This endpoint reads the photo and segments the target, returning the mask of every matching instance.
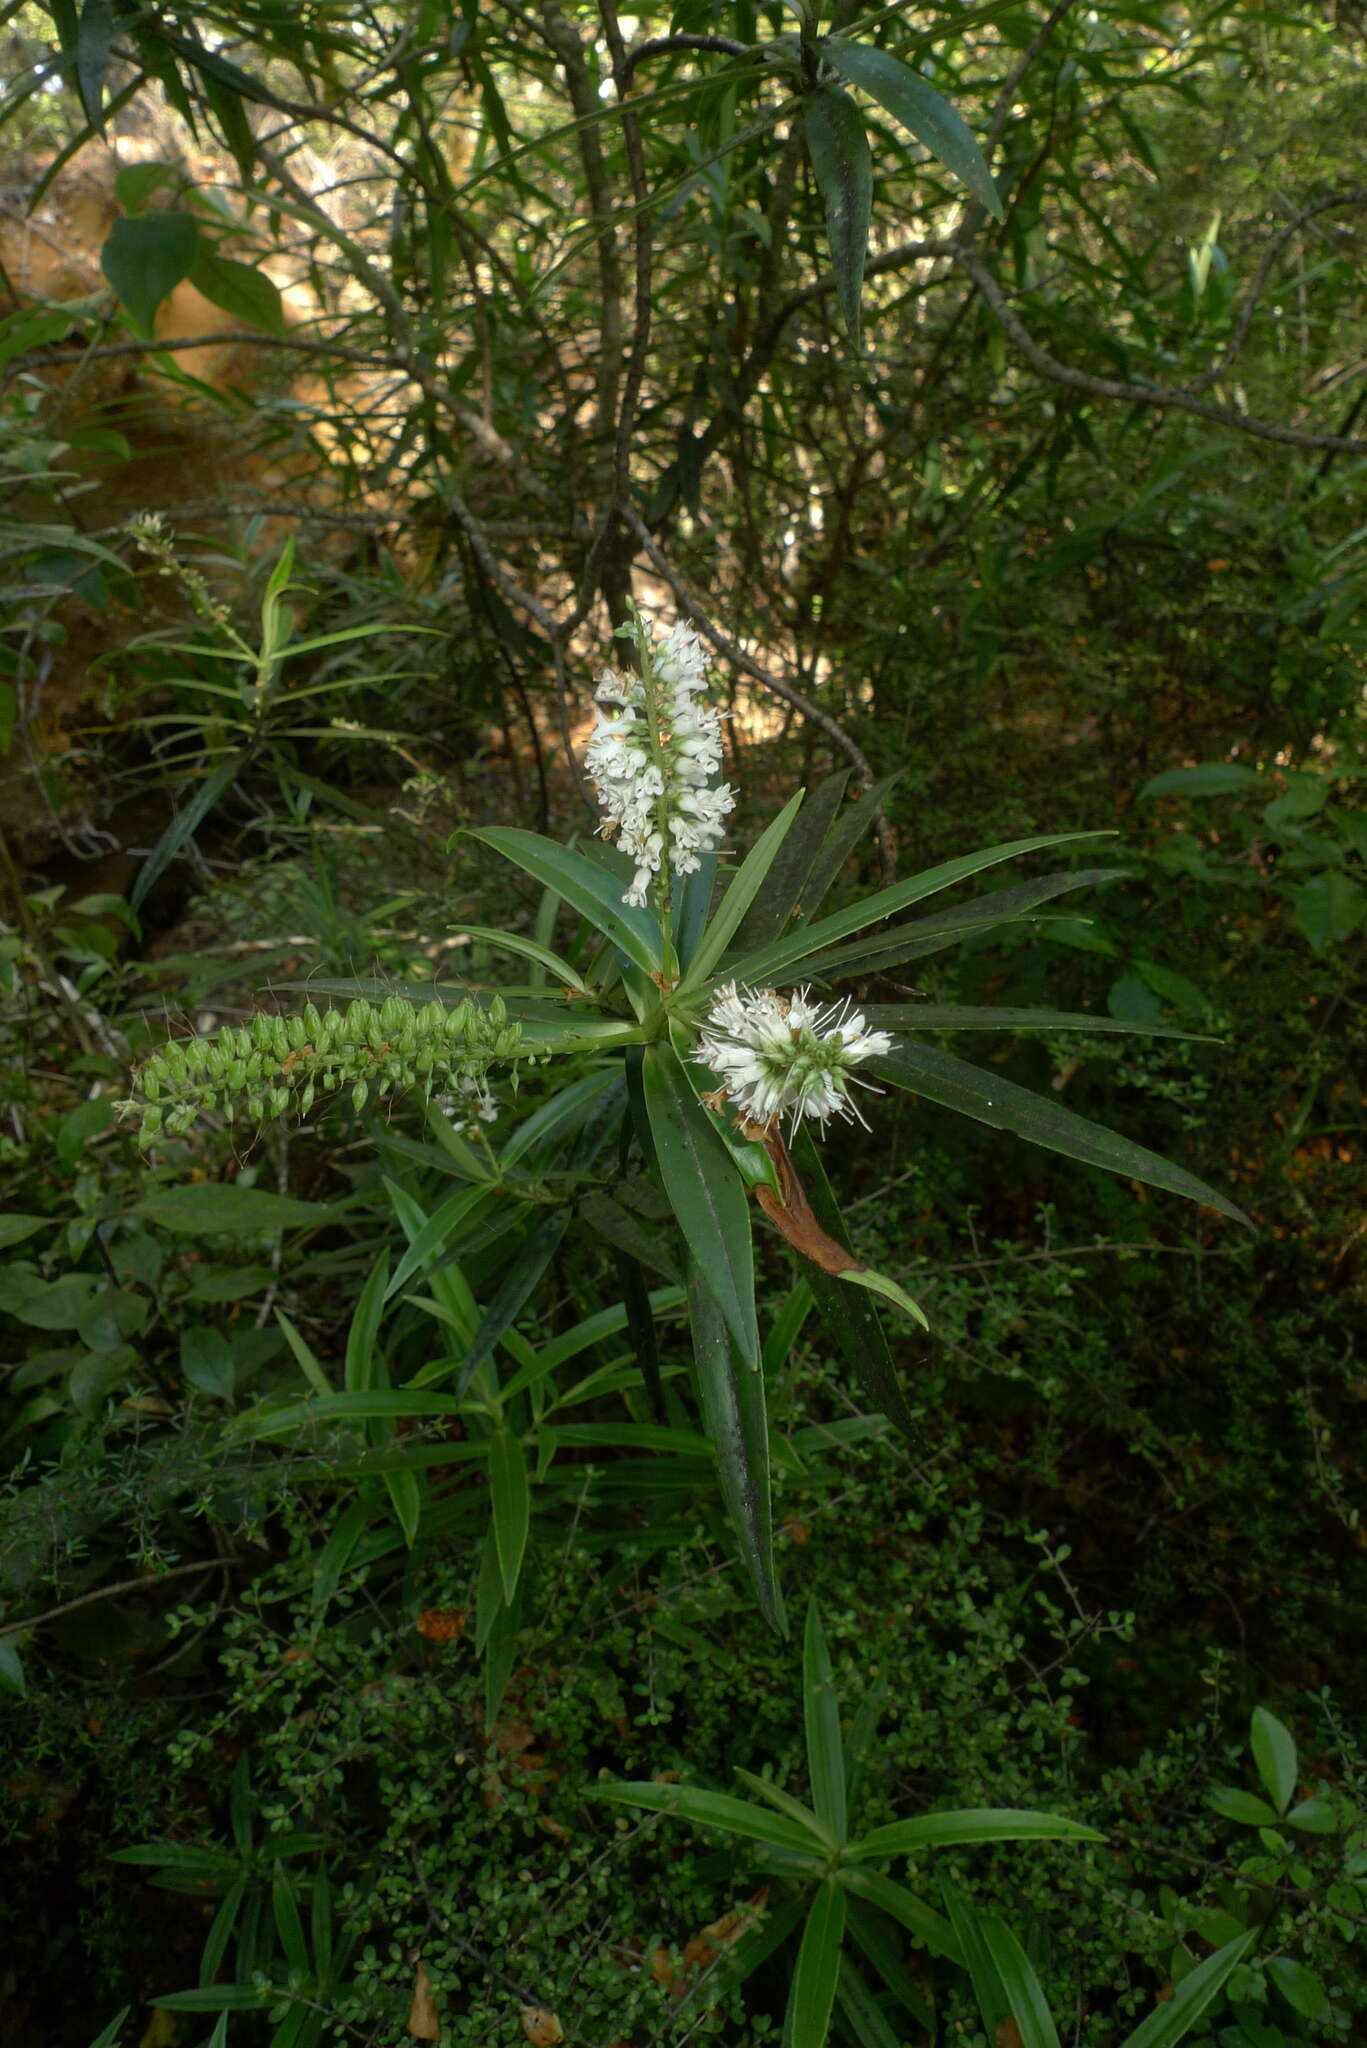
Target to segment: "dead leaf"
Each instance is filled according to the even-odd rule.
[[[467,1611],[455,1608],[425,1608],[419,1613],[415,1625],[418,1633],[428,1640],[439,1642],[448,1642],[458,1639],[464,1632],[468,1617]]]
[[[998,2048],[1023,2048],[1023,2038],[1019,2024],[1013,2016],[1007,2015],[998,2024],[995,2031],[995,2040]]]
[[[436,2041],[441,2038],[439,2015],[429,1989],[429,1981],[423,1962],[417,1960],[415,1983],[406,2029],[409,2036],[421,2040]]]
[[[780,1195],[761,1183],[752,1190],[762,1211],[795,1249],[827,1273],[836,1274],[863,1270],[862,1264],[820,1228],[779,1131],[761,1131],[762,1140],[778,1173]]]
[[[554,2048],[565,2039],[563,2027],[556,2014],[547,2008],[535,2006],[520,2006],[519,2017],[524,2034],[531,2048]]]

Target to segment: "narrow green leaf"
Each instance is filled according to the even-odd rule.
[[[912,1855],[928,1848],[1000,1841],[1057,1839],[1099,1842],[1106,1839],[1094,1829],[1065,1818],[1029,1810],[978,1808],[940,1812],[879,1827],[848,1847],[847,1857],[857,1862]]]
[[[672,1046],[659,1042],[646,1047],[642,1075],[647,1116],[666,1192],[703,1281],[716,1300],[746,1364],[758,1371],[760,1352],[754,1295],[754,1264],[748,1196],[729,1153],[701,1105]]]
[[[807,1831],[812,1837],[811,1848],[814,1853],[829,1852],[838,1846],[838,1842],[816,1813],[775,1784],[737,1765],[734,1774],[751,1791],[777,1811],[785,1815]]]
[[[1248,1956],[1258,1937],[1254,1929],[1235,1939],[1201,1962],[1177,1985],[1171,1998],[1157,2006],[1124,2041],[1121,2048],[1175,2048],[1194,2028],[1240,1963]]]
[[[648,910],[623,904],[621,884],[584,855],[562,848],[549,839],[513,827],[486,827],[468,835],[491,847],[546,887],[553,889],[646,973],[658,972],[662,963],[658,922]]]
[[[1125,1139],[998,1076],[984,1073],[936,1047],[904,1041],[871,1067],[879,1077],[963,1115],[1074,1159],[1175,1193],[1252,1227],[1251,1219],[1233,1203],[1193,1175]]]
[[[161,211],[115,220],[101,251],[101,268],[138,331],[150,339],[158,307],[187,276],[197,255],[198,238],[194,220],[186,213]]]
[[[868,1398],[906,1438],[914,1438],[918,1432],[903,1394],[875,1302],[861,1292],[851,1293],[838,1278],[809,1263],[802,1270],[825,1329],[834,1339]],[[850,1249],[848,1234],[809,1128],[800,1125],[790,1153],[820,1228],[846,1249]]]
[[[868,1027],[912,1032],[997,1031],[1016,1033],[1024,1031],[1068,1032],[1157,1036],[1191,1040],[1203,1037],[1170,1025],[1136,1024],[1094,1012],[1057,1012],[1039,1009],[923,1003],[860,1005]]]
[[[916,72],[888,52],[840,38],[828,38],[822,48],[843,78],[865,91],[899,122],[999,221],[1004,216],[1000,197],[975,139],[953,107]]]
[[[803,100],[804,127],[808,153],[824,206],[832,269],[839,303],[853,347],[859,348],[861,329],[861,296],[872,201],[872,160],[862,118],[853,101],[840,89],[827,85],[811,90]]]
[[[236,1418],[226,1433],[235,1441],[255,1441],[292,1433],[314,1425],[331,1422],[348,1424],[368,1420],[442,1416],[459,1412],[461,1404],[455,1396],[432,1392],[380,1389],[335,1393],[310,1401],[292,1403],[282,1408],[262,1407]]]
[[[838,1700],[835,1693],[829,1655],[814,1594],[809,1598],[804,1635],[803,1676],[804,1721],[808,1764],[814,1805],[818,1818],[839,1844],[844,1842],[846,1831],[846,1781]]]
[[[396,1462],[382,1467],[382,1478],[407,1548],[412,1549],[417,1540],[426,1493],[426,1483],[411,1466]]]
[[[138,911],[155,882],[193,836],[218,799],[232,783],[244,765],[245,755],[234,754],[195,786],[193,795],[156,842],[139,871],[129,895],[131,909]],[[146,218],[164,220],[180,216],[155,215]],[[124,222],[124,226],[136,226],[136,222]]]
[[[874,972],[940,952],[968,937],[1011,924],[1045,921],[1036,915],[1039,906],[1062,895],[1118,879],[1129,871],[1118,869],[1092,869],[1053,874],[991,893],[928,917],[893,926],[876,937],[867,937],[821,952],[808,963],[809,971],[826,976],[847,976]]]
[[[722,1494],[764,1615],[779,1633],[787,1632],[773,1557],[769,1470],[769,1447],[764,1380],[758,1365],[738,1356],[735,1341],[713,1291],[701,1277],[695,1257],[689,1263],[688,1294],[700,1398],[706,1429],[715,1451]]]
[[[798,1955],[789,1998],[785,2026],[786,2048],[825,2048],[840,1970],[845,1921],[846,1897],[843,1887],[832,1877],[822,1882],[810,1907]]]
[[[860,2048],[904,2048],[901,2039],[894,2033],[871,1994],[848,1959],[843,1958],[837,1988],[837,2002],[841,2015]]]
[[[1235,763],[1217,762],[1174,768],[1149,778],[1138,791],[1140,797],[1160,797],[1172,795],[1203,796],[1259,791],[1267,787],[1267,777],[1253,770]]]
[[[371,1270],[351,1318],[346,1347],[344,1370],[344,1387],[349,1392],[363,1392],[385,1382],[378,1370],[379,1359],[377,1348],[378,1332],[388,1294],[389,1254],[386,1247]]]
[[[400,1293],[416,1273],[425,1268],[446,1251],[465,1223],[483,1207],[492,1205],[496,1197],[493,1190],[486,1184],[460,1188],[430,1216],[409,1245],[388,1284],[386,1295],[387,1300]],[[386,1186],[391,1189],[396,1185],[386,1180]],[[449,1267],[449,1258],[442,1263]]]
[[[797,905],[805,921],[812,921],[857,843],[873,826],[884,799],[905,773],[905,769],[899,769],[875,782],[839,814],[816,853]]]
[[[852,771],[846,769],[827,776],[808,797],[800,814],[790,828],[748,910],[736,940],[742,951],[752,951],[777,939],[796,910],[811,916],[818,905],[806,899],[817,856],[828,840]]]
[[[110,50],[117,31],[111,0],[83,0],[75,40],[76,74],[79,96],[90,124],[97,131],[102,130],[104,117],[103,97]]]
[[[338,1588],[349,1561],[367,1527],[373,1511],[369,1499],[361,1497],[343,1511],[314,1562],[311,1585],[311,1607],[315,1619],[321,1618]]]
[[[551,1212],[525,1239],[508,1267],[498,1291],[480,1323],[462,1365],[457,1383],[457,1392],[465,1393],[477,1372],[514,1321],[545,1272],[567,1230],[572,1213],[568,1206]]]
[[[857,1944],[900,2005],[920,2024],[934,2032],[934,2011],[923,1991],[910,1974],[903,1961],[904,1943],[893,1940],[885,1920],[852,1892],[848,1912],[848,1929]]]
[[[964,1961],[961,1945],[950,1922],[905,1887],[879,1872],[857,1865],[846,1864],[840,1871],[841,1880],[851,1893],[873,1905],[908,1931],[920,1947],[961,1967]]]
[[[530,1493],[523,1446],[512,1430],[501,1426],[492,1436],[489,1447],[489,1473],[495,1544],[504,1599],[510,1607],[515,1596],[529,1529]]]
[[[163,1228],[192,1235],[253,1236],[332,1220],[338,1212],[333,1204],[307,1202],[237,1183],[189,1183],[147,1196],[137,1203],[135,1212]]]
[[[922,1309],[899,1284],[886,1275],[869,1268],[844,1270],[838,1277],[841,1284],[859,1287],[876,1294],[891,1302],[924,1331],[929,1331],[930,1325]]]
[[[702,985],[736,933],[772,866],[803,803],[805,791],[799,790],[759,838],[730,884],[718,910],[697,945],[688,971],[680,986],[683,992]]]
[[[981,1933],[1017,2027],[1022,2048],[1060,2048],[1059,2037],[1041,1985],[1017,1938],[1006,1925],[994,1917],[983,1915],[979,1922]]]
[[[290,1349],[304,1376],[318,1395],[329,1396],[335,1391],[310,1346],[285,1312],[276,1307],[276,1319],[284,1334]]]
[[[464,922],[451,926],[452,933],[466,935],[531,961],[552,977],[554,981],[583,995],[590,994],[589,987],[576,970],[550,949],[532,939]]]
[[[264,2010],[274,2002],[278,1994],[268,1988],[261,1990],[246,1984],[230,1984],[155,1996],[147,2002],[154,2008],[175,2011],[216,2012]]]
[[[667,1814],[697,1827],[716,1829],[808,1856],[818,1853],[811,1833],[783,1815],[735,1797],[698,1787],[627,1781],[592,1787],[590,1795]]]
[[[1020,855],[1084,839],[1108,835],[1102,832],[1042,836],[1004,843],[952,860],[879,891],[844,910],[805,926],[756,952],[727,963],[726,971],[745,984],[755,985],[768,981],[784,969],[798,965],[840,941],[978,873]]]
[[[289,1877],[283,1865],[277,1861],[272,1879],[272,1911],[287,1967],[305,1977],[309,1972],[309,1952],[298,1907]]]
[[[0,1642],[0,1690],[23,1696],[26,1691],[26,1676],[22,1657],[17,1643],[11,1638],[2,1638]]]
[[[132,2008],[125,2006],[91,2044],[91,2048],[117,2048],[124,2024]]]

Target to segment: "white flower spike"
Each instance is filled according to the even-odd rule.
[[[664,862],[678,875],[698,870],[701,855],[720,844],[736,795],[729,785],[707,786],[722,762],[720,713],[705,700],[707,657],[695,631],[682,620],[657,644],[649,620],[635,613],[633,621],[641,665],[640,674],[628,675],[609,668],[599,676],[596,692],[598,724],[584,759],[607,815],[601,831],[636,862],[636,872],[622,900],[641,906]]]
[[[823,1008],[812,1003],[807,988],[785,997],[772,990],[738,992],[734,981],[717,989],[700,1034],[699,1055],[721,1080],[720,1092],[747,1120],[767,1127],[784,1117],[793,1131],[806,1116],[824,1124],[832,1114],[864,1121],[848,1091],[858,1078],[850,1071],[862,1061],[891,1051],[893,1038],[885,1032],[867,1029],[865,1018],[846,1000]]]

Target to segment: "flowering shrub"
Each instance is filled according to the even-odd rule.
[[[263,1018],[211,1041],[170,1046],[146,1066],[137,1084],[144,1136],[182,1133],[202,1108],[242,1106],[253,1117],[310,1107],[318,1089],[350,1085],[358,1109],[377,1091],[417,1085],[431,1099],[448,1161],[472,1186],[452,1200],[462,1219],[526,1198],[529,1221],[509,1284],[471,1332],[456,1394],[479,1380],[568,1227],[567,1210],[546,1217],[546,1189],[527,1185],[526,1158],[591,1181],[602,1149],[615,1138],[620,1170],[638,1155],[681,1235],[698,1393],[729,1511],[764,1612],[783,1626],[771,1548],[767,1421],[751,1230],[756,1208],[794,1250],[819,1317],[876,1406],[907,1425],[896,1365],[871,1295],[924,1325],[922,1313],[891,1277],[869,1270],[852,1252],[810,1128],[859,1114],[852,1088],[895,1085],[1071,1157],[1178,1193],[1237,1219],[1241,1212],[1185,1170],[927,1042],[925,1034],[997,1028],[1104,1031],[1133,1029],[1106,1016],[909,1004],[862,1006],[812,994],[846,976],[875,976],[976,932],[1032,916],[1043,902],[1115,873],[1096,869],[1054,873],[930,915],[901,919],[911,907],[1012,858],[1096,834],[1054,835],[1015,841],[959,857],[823,917],[820,906],[859,828],[875,815],[872,795],[837,819],[844,778],[825,785],[809,807],[798,791],[719,889],[719,848],[735,793],[721,782],[721,714],[707,699],[707,659],[696,633],[680,622],[662,638],[634,609],[621,631],[633,646],[635,672],[606,669],[597,681],[597,727],[586,755],[612,844],[573,850],[519,828],[491,827],[469,834],[541,884],[552,900],[547,933],[561,904],[582,921],[570,959],[539,939],[467,924],[463,930],[528,962],[533,980],[490,999],[485,986],[381,992],[355,982],[314,985],[351,999],[345,1012]],[[618,1250],[631,1327],[650,1383],[660,1388],[645,1270],[674,1263],[643,1222],[604,1198],[593,1227]],[[492,1066],[560,1062],[565,1085],[495,1152],[486,1130]],[[503,1595],[511,1603],[527,1527],[523,1444],[500,1419],[494,1509]],[[357,1312],[367,1328],[436,1239],[437,1221],[405,1216],[411,1247],[392,1283],[384,1272]],[[402,1488],[395,1504],[410,1540],[421,1510]],[[503,1397],[495,1377],[479,1397],[501,1419]],[[439,1112],[443,1099],[460,1110],[460,1128]]]

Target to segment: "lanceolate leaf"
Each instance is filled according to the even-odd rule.
[[[850,338],[857,349],[860,341],[860,304],[873,192],[871,158],[863,121],[853,101],[841,89],[821,85],[804,99],[804,122],[808,152],[825,209],[832,268],[838,299]]]
[[[865,937],[814,956],[807,964],[808,971],[819,974],[849,976],[875,972],[947,949],[971,934],[1031,919],[1040,905],[1078,889],[1097,886],[1121,877],[1126,870],[1093,869],[1067,873],[1056,873],[998,891],[930,916],[895,926],[876,937]]]
[[[739,980],[754,985],[811,959],[830,946],[932,895],[1017,856],[1082,839],[1108,835],[1099,832],[1042,836],[1004,843],[957,858],[880,891],[845,910],[822,919],[727,965]]]
[[[801,813],[787,833],[762,884],[748,910],[736,942],[745,950],[755,950],[777,938],[796,909],[811,914],[817,906],[803,898],[818,853],[827,839],[851,773],[845,769],[827,777],[808,798]]]
[[[809,1262],[801,1269],[828,1335],[833,1337],[870,1400],[908,1438],[918,1434],[900,1387],[876,1304],[861,1292],[853,1293],[836,1278]],[[821,1161],[819,1149],[804,1124],[794,1137],[791,1154],[813,1211],[822,1229],[848,1249],[848,1236]]]
[[[656,919],[643,909],[623,904],[621,883],[582,854],[561,847],[553,841],[514,827],[488,827],[469,834],[503,855],[544,886],[552,888],[647,973],[660,968],[661,960]]]
[[[1153,1153],[997,1075],[986,1073],[935,1047],[904,1040],[870,1069],[879,1077],[993,1128],[1002,1129],[1075,1160],[1181,1195],[1251,1227],[1251,1220],[1239,1207],[1197,1178]]]
[[[765,1617],[779,1633],[787,1630],[773,1559],[768,1432],[764,1379],[761,1370],[738,1355],[736,1345],[712,1290],[705,1284],[695,1258],[690,1260],[688,1292],[700,1399],[707,1432],[715,1450],[722,1493]]]
[[[869,1027],[898,1031],[999,1031],[1015,1033],[1025,1031],[1113,1033],[1193,1039],[1201,1037],[1175,1026],[1128,1022],[1095,1012],[1076,1013],[1002,1007],[905,1003],[859,1006]]]
[[[1055,1839],[1098,1841],[1105,1839],[1097,1831],[1064,1817],[1022,1809],[975,1808],[940,1812],[882,1826],[850,1845],[846,1853],[851,1861],[881,1860],[888,1857],[913,1855],[926,1848],[984,1842]]]
[[[846,1899],[844,1889],[835,1878],[827,1878],[821,1885],[809,1909],[789,1997],[786,2032],[789,2048],[823,2048],[828,2034],[840,1967],[845,1921]]]
[[[950,171],[995,218],[1002,219],[1002,203],[976,141],[952,106],[912,69],[886,51],[832,37],[823,45],[826,56],[844,78],[868,93]]]
[[[1157,2006],[1122,2043],[1122,2048],[1175,2048],[1195,2027],[1237,1966],[1243,1961],[1258,1939],[1256,1928],[1237,1937],[1198,1964],[1174,1991],[1171,1999]]]
[[[754,1296],[754,1271],[749,1209],[745,1189],[724,1143],[712,1126],[672,1048],[661,1042],[647,1048],[643,1063],[643,1088],[649,1127],[666,1191],[704,1284],[717,1302],[747,1366],[758,1373],[760,1350]]]
[[[514,1600],[528,1533],[530,1508],[528,1477],[523,1447],[512,1429],[501,1427],[494,1432],[489,1449],[489,1478],[492,1508],[492,1524],[500,1577],[506,1604]]]
[[[595,1796],[668,1814],[700,1827],[717,1829],[802,1854],[821,1854],[821,1844],[798,1823],[763,1806],[699,1787],[630,1781],[623,1781],[592,1788]]]
[[[732,880],[719,909],[697,945],[682,987],[686,989],[701,984],[724,953],[766,877],[803,802],[804,792],[799,790],[761,836]]]
[[[830,1658],[814,1595],[809,1601],[805,1626],[803,1672],[804,1724],[813,1802],[819,1819],[837,1842],[843,1842],[846,1832],[846,1786],[839,1706],[834,1687]]]

